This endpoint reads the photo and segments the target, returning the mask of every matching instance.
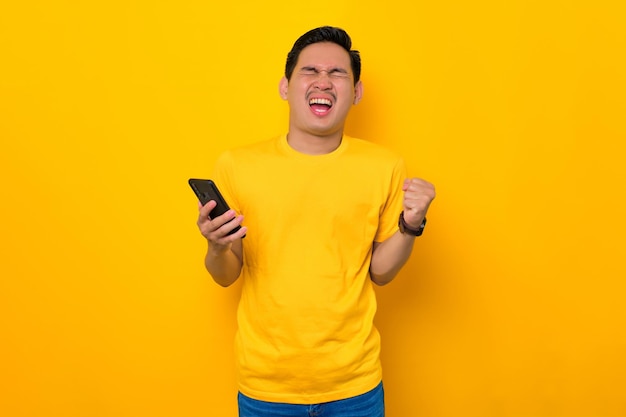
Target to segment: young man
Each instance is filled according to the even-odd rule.
[[[372,282],[382,286],[392,280],[410,256],[415,238],[424,228],[427,210],[435,195],[434,186],[418,178],[407,179],[403,160],[380,146],[344,135],[344,124],[350,109],[361,100],[363,90],[360,78],[360,55],[351,48],[350,36],[340,28],[321,27],[308,32],[297,40],[288,55],[285,74],[279,85],[280,96],[288,102],[290,110],[288,133],[277,138],[226,152],[217,162],[214,178],[233,210],[211,220],[209,213],[216,203],[212,201],[199,209],[198,226],[209,245],[204,264],[214,280],[222,286],[229,286],[241,276],[243,284],[238,313],[238,330],[236,338],[240,417],[287,416],[311,415],[381,417],[384,413],[379,334],[373,325],[376,303]],[[227,234],[239,224],[243,227],[234,234]]]

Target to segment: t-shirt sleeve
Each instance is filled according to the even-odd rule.
[[[407,172],[405,163],[403,159],[399,158],[393,167],[389,180],[388,192],[387,199],[381,211],[379,225],[375,238],[375,242],[382,242],[392,236],[398,229],[398,219],[403,207],[403,198],[404,194],[402,188],[404,180],[407,176]]]

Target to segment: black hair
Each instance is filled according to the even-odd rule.
[[[342,47],[349,53],[354,80],[355,85],[359,81],[361,70],[361,60],[359,51],[355,50],[351,50],[352,42],[350,37],[345,30],[337,27],[323,26],[311,30],[306,33],[297,39],[287,57],[285,69],[285,77],[290,80],[301,52],[304,48],[312,44],[323,42],[332,42]]]

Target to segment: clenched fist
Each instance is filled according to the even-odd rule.
[[[403,201],[404,213],[404,220],[407,225],[413,229],[418,229],[425,217],[429,207],[436,194],[434,186],[430,183],[422,179],[416,178],[406,178],[403,184],[404,197]]]

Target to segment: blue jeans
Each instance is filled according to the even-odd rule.
[[[238,395],[239,417],[384,417],[385,413],[384,406],[384,393],[382,381],[376,388],[362,395],[341,400],[318,404],[313,404],[307,405],[267,402],[256,400],[248,397],[240,393]]]

